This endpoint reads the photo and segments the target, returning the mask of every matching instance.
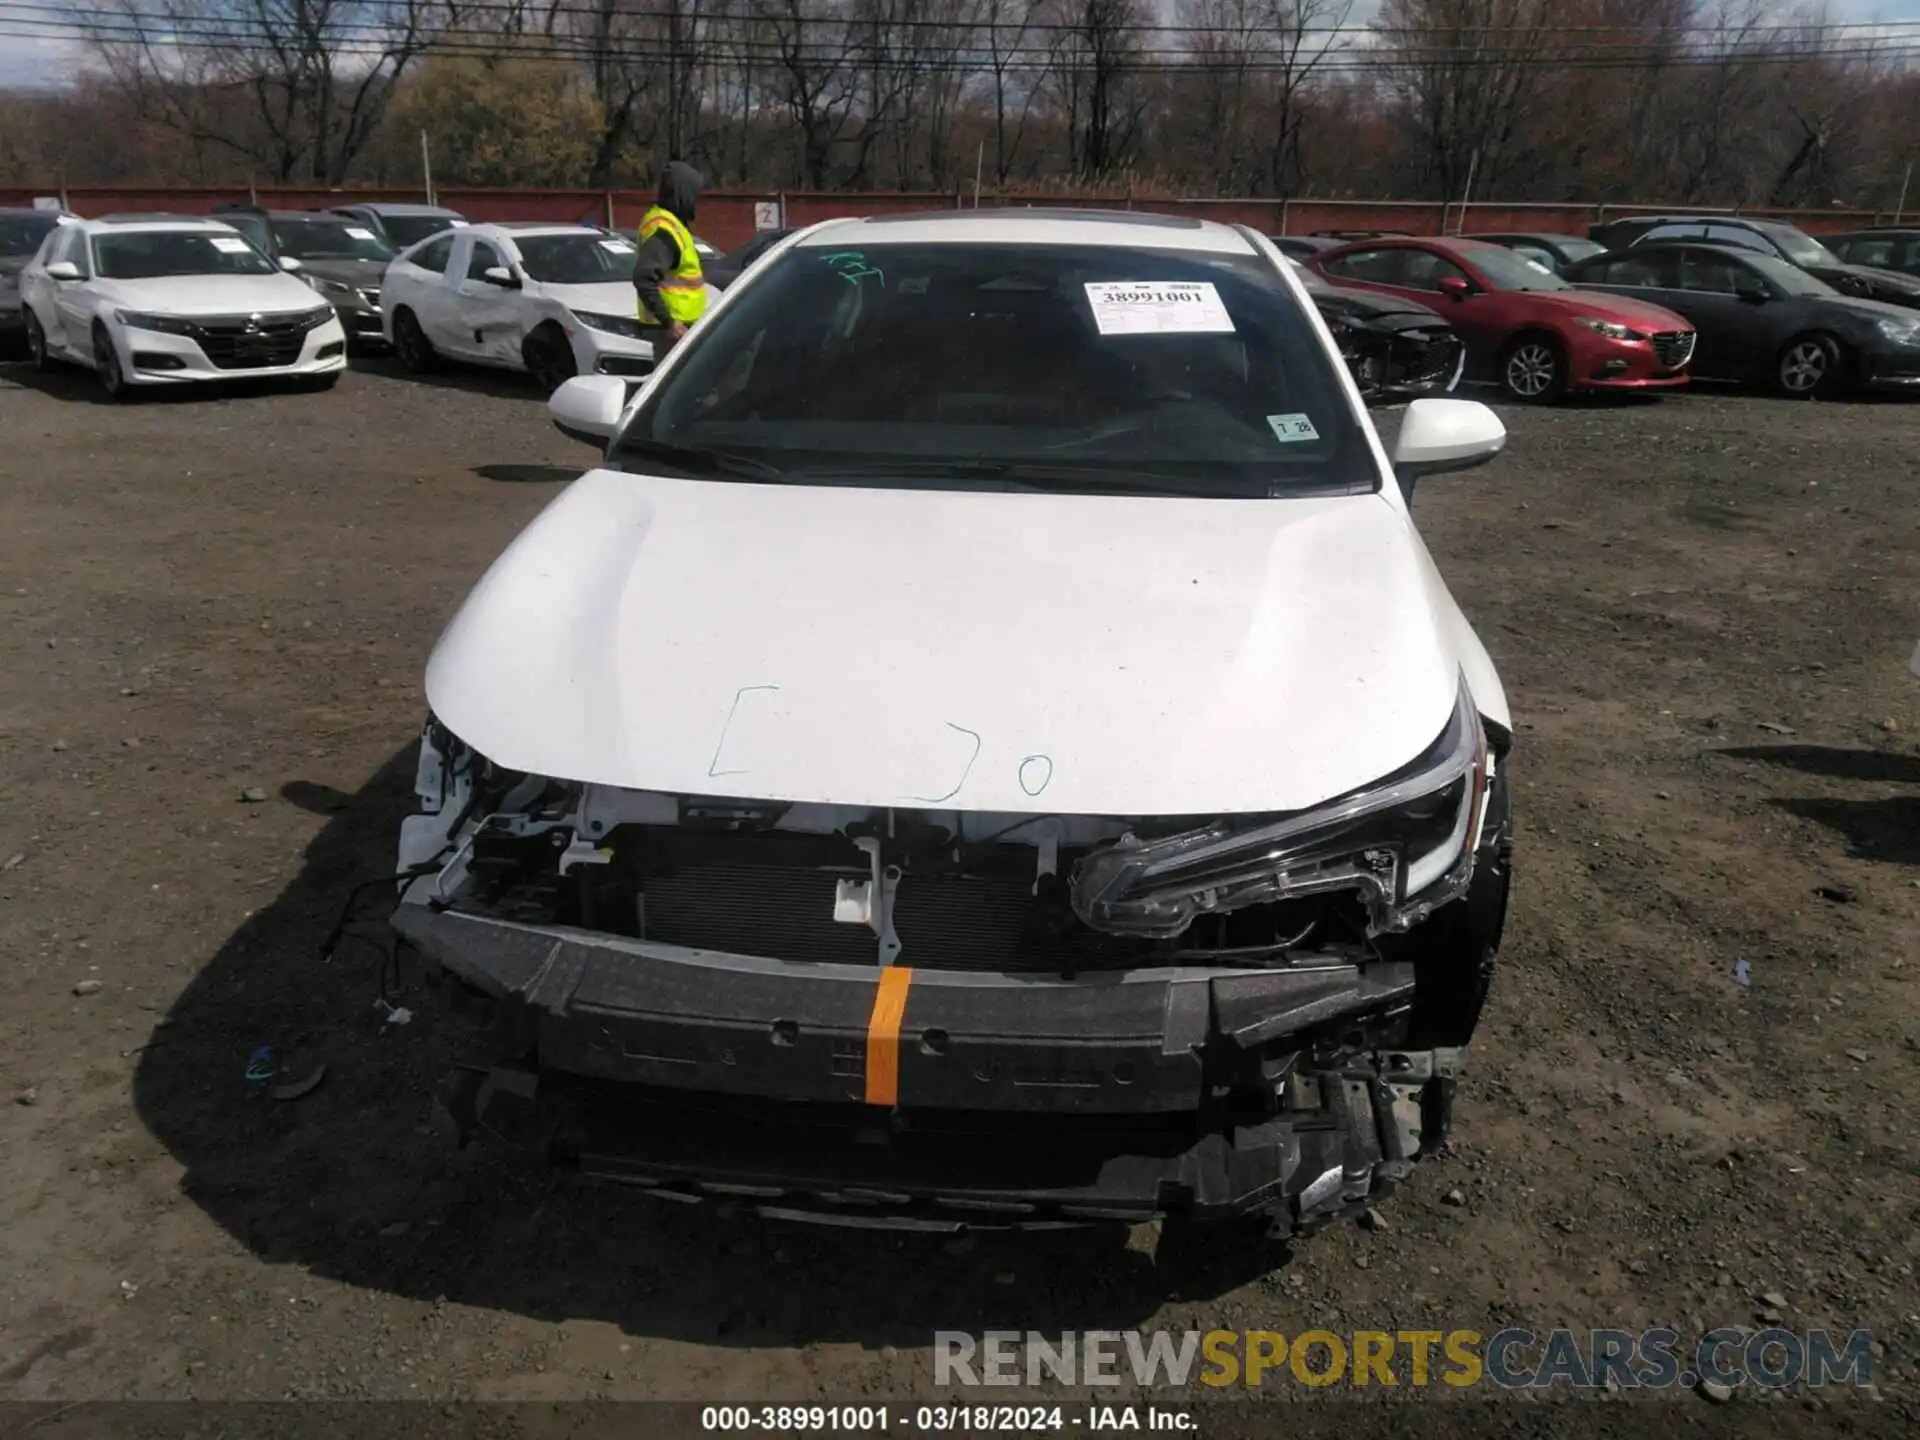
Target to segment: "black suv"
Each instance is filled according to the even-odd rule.
[[[1828,283],[1843,294],[1920,309],[1920,278],[1867,265],[1849,264],[1809,234],[1786,222],[1730,216],[1640,215],[1589,226],[1589,238],[1617,252],[1647,242],[1690,241],[1733,246],[1775,256]]]

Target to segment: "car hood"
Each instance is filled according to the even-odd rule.
[[[22,270],[32,257],[28,256],[0,256],[0,274],[16,274]]]
[[[509,769],[642,790],[872,806],[1123,815],[1177,815],[1300,810],[1374,781],[1412,760],[1439,736],[1457,696],[1462,661],[1448,649],[1431,562],[1405,513],[1380,495],[1239,501],[688,481],[597,469],[572,484],[511,544],[475,588],[432,652],[425,684],[432,711],[462,739]]]
[[[542,296],[551,299],[571,310],[631,317],[637,314],[637,294],[631,283],[626,281],[614,281],[594,284],[572,285],[539,283],[537,293]]]
[[[1832,283],[1835,278],[1844,277],[1870,288],[1874,297],[1906,307],[1920,304],[1920,279],[1892,270],[1856,264],[1843,264],[1837,266],[1823,267],[1818,273]]]
[[[336,281],[362,288],[378,288],[390,260],[384,258],[378,259],[336,258],[303,261],[300,274]]]
[[[1371,320],[1386,316],[1409,317],[1429,322],[1441,320],[1437,311],[1418,302],[1398,297],[1334,286],[1322,281],[1317,285],[1308,286],[1309,295],[1321,309],[1365,320]]]
[[[1910,324],[1917,320],[1912,308],[1891,302],[1846,295],[1824,295],[1794,298],[1813,302],[1825,310],[1839,309],[1849,315],[1872,321],[1890,319]]]
[[[188,276],[138,280],[101,280],[97,286],[102,296],[131,309],[179,316],[239,314],[313,310],[321,299],[308,285],[286,273],[251,276]]]
[[[1644,301],[1601,291],[1575,288],[1571,290],[1534,292],[1529,298],[1547,308],[1573,314],[1591,315],[1621,323],[1640,330],[1656,332],[1694,329],[1690,321],[1672,311]]]

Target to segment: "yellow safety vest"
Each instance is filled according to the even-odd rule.
[[[691,325],[703,315],[706,305],[706,289],[699,255],[690,232],[677,216],[662,207],[656,206],[648,210],[638,231],[638,242],[643,248],[657,230],[665,229],[674,237],[678,251],[678,262],[659,287],[670,318],[682,324]],[[642,303],[638,319],[643,326],[658,324],[657,319]]]

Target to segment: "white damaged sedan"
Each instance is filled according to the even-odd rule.
[[[790,238],[745,276],[629,403],[623,380],[582,376],[552,397],[555,421],[608,451],[513,542],[467,598],[428,662],[416,815],[403,824],[395,927],[446,985],[493,1016],[487,1048],[449,1076],[441,1097],[458,1124],[679,1200],[722,1195],[780,1217],[931,1229],[1245,1216],[1280,1234],[1360,1213],[1438,1144],[1495,963],[1509,885],[1512,727],[1499,677],[1424,548],[1407,507],[1414,479],[1491,459],[1506,433],[1483,405],[1435,398],[1409,406],[1390,461],[1317,310],[1267,241],[1250,230],[1172,218],[1024,211],[830,222]]]

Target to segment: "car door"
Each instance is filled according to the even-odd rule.
[[[525,332],[525,298],[520,290],[502,287],[484,278],[488,268],[513,269],[506,255],[491,241],[468,236],[465,265],[454,288],[462,338],[473,357],[497,364],[516,365],[521,364],[521,345]]]
[[[80,272],[80,279],[55,283],[53,292],[54,310],[59,326],[61,347],[71,354],[90,358],[92,354],[92,324],[98,300],[97,285],[88,237],[76,227],[68,227],[64,251],[57,257],[73,263]]]
[[[1494,365],[1519,321],[1511,298],[1491,288],[1482,277],[1474,275],[1445,255],[1425,249],[1403,249],[1400,276],[1404,293],[1437,312],[1456,331],[1466,348],[1468,373],[1483,375]],[[1453,279],[1467,287],[1464,293],[1447,293],[1442,284]]]
[[[1772,290],[1765,278],[1734,255],[1706,247],[1682,246],[1671,307],[1689,318],[1698,333],[1693,373],[1716,378],[1749,379],[1771,372],[1772,355],[1766,304],[1742,298],[1742,289]]]
[[[460,328],[455,313],[455,297],[448,276],[459,261],[459,237],[448,234],[436,237],[395,262],[390,268],[389,285],[398,280],[397,293],[383,293],[383,307],[391,312],[403,304],[411,309],[434,348],[458,355],[468,351],[457,343]]]

